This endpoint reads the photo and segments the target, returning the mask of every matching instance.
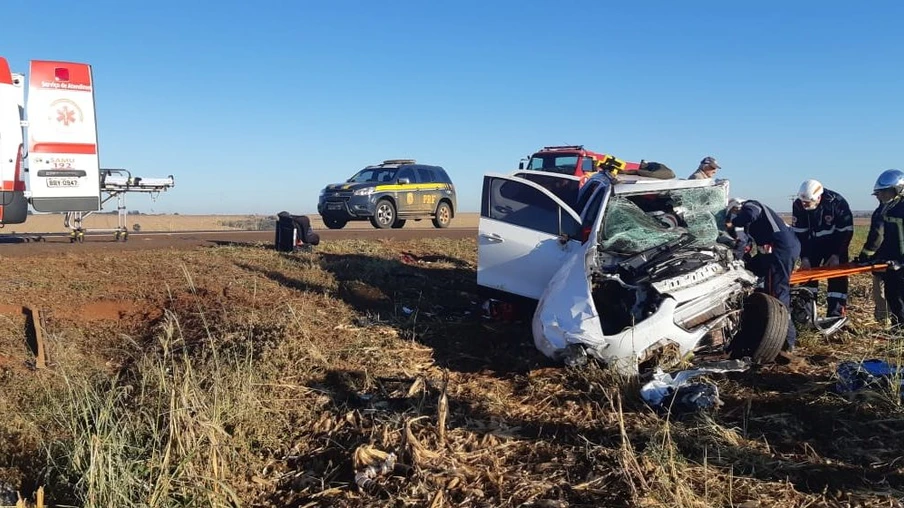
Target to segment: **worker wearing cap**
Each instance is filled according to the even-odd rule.
[[[708,156],[702,159],[696,171],[689,176],[688,179],[709,179],[714,177],[716,173],[720,168],[715,159],[715,158]]]
[[[790,295],[790,275],[800,254],[800,243],[794,234],[775,211],[765,205],[754,200],[735,200],[731,201],[728,211],[728,225],[734,228],[742,245],[752,241],[757,245],[758,253],[753,257],[755,269],[750,270],[763,279],[765,292],[782,302],[790,312],[791,308]],[[797,334],[793,322],[789,318],[785,349],[794,350]]]
[[[849,249],[853,234],[853,214],[845,198],[837,192],[827,189],[817,180],[807,179],[800,185],[797,196],[792,206],[792,229],[801,243],[801,269],[823,266],[832,267],[849,261]],[[827,285],[827,316],[832,317],[845,315],[849,281],[848,276],[829,278]],[[819,281],[815,280],[805,284],[814,296],[818,293]]]
[[[904,172],[894,169],[889,169],[880,174],[874,186],[874,194],[884,206],[881,213],[883,233],[881,242],[875,254],[875,258],[882,261],[895,263],[899,265],[904,261],[904,199],[902,195],[904,191]],[[890,314],[892,326],[904,326],[904,269],[896,269],[891,267],[883,273],[883,280],[885,288],[885,296]]]
[[[876,260],[876,254],[882,242],[884,228],[884,224],[882,216],[887,205],[880,200],[878,205],[871,215],[870,225],[866,240],[861,250],[856,259],[860,263],[874,263]],[[882,273],[872,272],[872,293],[874,304],[874,317],[877,322],[887,325],[889,318],[887,302],[884,296],[882,285]]]

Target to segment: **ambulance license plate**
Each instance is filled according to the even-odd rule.
[[[344,207],[342,203],[327,203],[327,209],[330,210],[340,210]]]
[[[77,178],[51,177],[46,179],[47,187],[52,188],[66,188],[77,187],[79,183]]]

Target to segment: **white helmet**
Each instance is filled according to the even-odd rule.
[[[730,212],[736,208],[740,208],[741,206],[746,200],[741,198],[731,198],[728,202],[727,207],[727,211]]]
[[[812,179],[804,181],[801,185],[798,192],[798,197],[804,209],[809,210],[815,209],[819,203],[824,190],[823,186],[819,181]]]

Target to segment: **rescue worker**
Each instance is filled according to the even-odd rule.
[[[880,174],[874,186],[874,193],[883,205],[881,215],[883,232],[881,242],[875,256],[877,260],[899,264],[897,267],[891,267],[883,273],[883,280],[885,288],[885,295],[888,305],[892,326],[904,326],[904,270],[900,269],[900,263],[904,262],[904,199],[902,195],[904,191],[904,172],[894,169],[889,169]]]
[[[878,206],[871,215],[870,226],[865,243],[856,259],[857,263],[876,263],[875,257],[883,238],[883,223],[882,214],[885,208],[885,203],[879,202]],[[874,317],[877,322],[887,326],[889,319],[887,303],[883,294],[882,277],[880,273],[872,272],[872,295],[874,303]]]
[[[713,178],[720,167],[712,156],[708,156],[702,159],[696,171],[689,176],[688,179],[706,179]]]
[[[730,201],[731,207],[728,211],[728,226],[734,228],[739,242],[739,251],[744,251],[751,241],[755,243],[758,251],[749,264],[753,273],[764,280],[764,291],[782,302],[790,312],[791,308],[790,293],[790,275],[800,254],[800,243],[794,234],[774,210],[754,200],[734,200]],[[793,322],[789,318],[785,349],[792,352],[796,343],[797,334]]]
[[[801,269],[823,266],[830,267],[849,262],[849,249],[853,234],[853,214],[845,198],[838,193],[826,188],[817,180],[807,179],[800,185],[797,196],[792,205],[792,228],[801,245],[800,262]],[[849,281],[847,276],[828,279],[827,287],[827,317],[845,316]],[[804,284],[815,296],[819,293],[819,280]]]

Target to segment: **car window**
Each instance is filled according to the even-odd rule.
[[[575,211],[579,213],[580,209],[576,207],[580,186],[580,181],[571,179],[552,176],[525,171],[517,173],[517,177],[526,179],[538,184],[555,195]]]
[[[438,177],[438,181],[443,183],[452,184],[452,182],[446,171],[442,168],[438,167],[434,169]]]
[[[582,169],[585,173],[592,172],[594,171],[593,164],[593,159],[585,156],[582,160]]]
[[[590,196],[589,206],[586,206],[586,212],[582,217],[582,229],[588,231],[592,230],[597,218],[602,210],[602,203],[606,194],[606,189],[599,189],[599,191],[592,194],[588,193],[587,196]]]
[[[372,182],[376,182],[380,183],[393,181],[397,170],[393,168],[382,169],[384,168],[372,168],[370,169],[365,169],[359,172],[348,180],[350,182],[359,183]]]
[[[544,154],[531,157],[528,169],[563,174],[574,174],[578,163],[578,155],[569,155]]]
[[[413,169],[409,167],[405,167],[399,171],[398,176],[399,181],[404,178],[409,179],[410,183],[418,183],[415,175]]]
[[[589,180],[578,192],[578,197],[574,209],[579,214],[581,214],[587,203],[593,195],[594,191],[600,186],[600,182],[596,180]]]
[[[439,181],[435,175],[433,169],[424,167],[419,167],[417,169],[418,179],[419,177],[418,183],[434,183]]]
[[[579,225],[572,216],[547,195],[541,191],[523,183],[502,179],[493,178],[487,180],[488,187],[483,194],[490,197],[483,202],[482,216],[500,221],[553,235],[566,234],[574,237],[579,231]]]

